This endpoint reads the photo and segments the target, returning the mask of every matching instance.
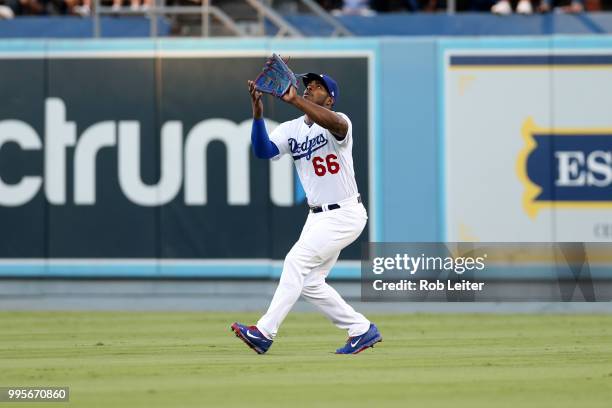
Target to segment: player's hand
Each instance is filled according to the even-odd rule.
[[[263,104],[261,99],[263,94],[260,91],[256,90],[254,81],[248,79],[248,87],[251,98],[253,114],[253,117],[257,119],[263,117]]]
[[[297,93],[297,89],[293,86],[290,86],[287,92],[282,96],[282,100],[289,103],[293,103],[294,100],[298,97]]]

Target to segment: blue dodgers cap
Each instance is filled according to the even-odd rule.
[[[339,94],[339,90],[337,82],[329,76],[325,74],[307,73],[302,76],[302,81],[303,79],[304,86],[307,86],[310,81],[317,80],[322,82],[325,87],[327,91],[334,100],[334,105],[338,100]]]

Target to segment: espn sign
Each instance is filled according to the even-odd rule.
[[[523,125],[523,138],[526,143],[518,158],[519,180],[525,185],[524,202],[525,210],[533,219],[540,209],[553,205],[569,208],[608,206],[612,201],[612,142],[612,132],[586,129],[543,129],[538,127],[530,117]]]
[[[555,157],[558,163],[558,174],[554,184],[558,187],[578,187],[591,186],[603,188],[608,187],[612,184],[612,151],[597,150],[587,153],[580,151],[575,150],[571,151],[555,151]]]

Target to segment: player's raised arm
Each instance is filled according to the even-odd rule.
[[[256,90],[254,82],[249,80],[248,85],[249,92],[251,96],[252,109],[253,113],[253,120],[251,138],[253,151],[256,157],[263,159],[269,159],[279,154],[279,149],[269,138],[263,117],[263,104],[261,100],[262,93]]]
[[[344,118],[335,112],[331,110],[335,99],[328,93],[326,99],[319,101],[321,103],[316,103],[310,100],[317,97],[315,87],[321,85],[314,81],[306,86],[305,97],[299,96],[295,87],[290,87],[288,91],[281,97],[284,101],[291,104],[306,114],[309,119],[328,130],[332,133],[337,140],[342,140],[346,137],[348,130],[348,124]]]
[[[263,114],[263,104],[261,99],[263,94],[260,91],[256,90],[254,81],[248,80],[248,87],[251,98],[253,117],[254,119],[258,119],[262,118]]]

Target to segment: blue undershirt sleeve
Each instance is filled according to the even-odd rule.
[[[264,120],[262,118],[258,119],[253,119],[251,138],[253,151],[256,157],[263,159],[269,159],[279,154],[279,149],[269,138],[266,129]]]

